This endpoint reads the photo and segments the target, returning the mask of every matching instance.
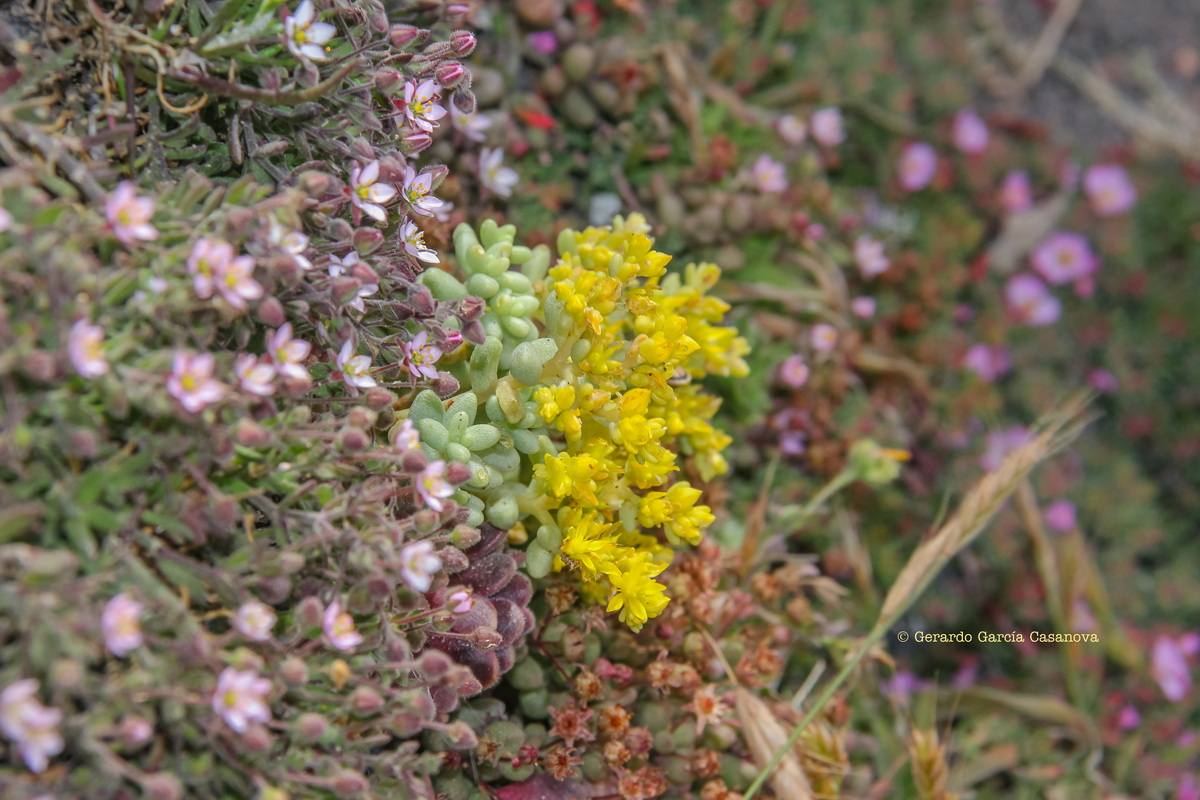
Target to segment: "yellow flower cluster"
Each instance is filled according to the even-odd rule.
[[[704,393],[695,380],[709,374],[744,376],[749,370],[742,358],[750,348],[734,329],[717,325],[729,306],[704,294],[716,283],[721,270],[712,264],[691,265],[681,274],[666,274],[670,256],[654,251],[644,218],[635,214],[624,220],[618,217],[611,228],[590,228],[580,233],[566,232],[559,239],[560,258],[538,288],[546,327],[557,334],[560,357],[531,397],[545,425],[561,433],[567,445],[558,455],[545,455],[534,469],[535,486],[545,498],[545,512],[554,512],[563,538],[553,566],[577,571],[589,596],[603,600],[635,632],[668,604],[664,585],[654,580],[671,562],[670,544],[697,544],[714,515],[699,503],[701,492],[682,479],[671,482],[681,457],[691,458],[705,481],[727,470],[721,452],[731,440],[710,423],[721,401]]]

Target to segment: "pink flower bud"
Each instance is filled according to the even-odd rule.
[[[452,33],[449,40],[454,53],[460,57],[465,57],[471,54],[475,49],[477,42],[475,35],[471,32],[466,30],[459,30]]]
[[[442,64],[434,71],[434,79],[444,88],[449,89],[458,85],[463,79],[466,73],[462,63],[451,61]]]
[[[444,332],[442,337],[441,348],[444,352],[449,352],[458,348],[463,342],[463,337],[460,331],[451,329]]]
[[[367,406],[376,411],[391,407],[397,401],[397,396],[392,392],[381,387],[375,387],[367,391],[365,398]]]
[[[369,787],[369,781],[364,775],[348,770],[341,770],[332,777],[331,785],[336,795],[345,797],[356,796],[365,792]]]
[[[179,779],[173,775],[166,773],[156,773],[146,775],[141,778],[141,788],[147,800],[180,800],[183,796],[183,787]]]
[[[421,152],[431,146],[432,140],[430,134],[424,131],[415,131],[403,137],[400,143],[402,151],[406,154],[410,155],[414,155]]]
[[[325,609],[321,601],[316,596],[308,596],[299,602],[295,611],[296,618],[304,628],[309,629],[321,626]]]
[[[292,657],[285,660],[282,664],[280,670],[282,676],[287,683],[294,685],[302,685],[308,682],[308,668],[300,658]]]
[[[461,721],[454,721],[447,728],[443,730],[443,734],[450,743],[451,747],[456,749],[469,750],[476,748],[478,745],[478,738],[473,730],[465,723]]]
[[[237,424],[234,434],[235,442],[244,447],[261,447],[266,445],[272,440],[269,431],[261,425],[243,417]]]
[[[451,593],[447,599],[446,604],[452,613],[459,615],[467,614],[472,608],[474,604],[474,599],[469,589],[462,589]],[[443,550],[443,560],[446,561],[445,556],[445,550]]]
[[[353,406],[347,414],[346,419],[346,424],[365,429],[370,428],[374,426],[378,415],[370,409],[364,406]]]
[[[482,345],[486,342],[486,333],[479,320],[476,319],[471,321],[463,327],[462,332],[464,339],[473,344]]]
[[[328,723],[325,718],[315,713],[302,713],[293,723],[292,732],[296,739],[305,743],[315,743],[328,731]]]
[[[421,33],[420,29],[414,26],[405,24],[396,24],[391,27],[388,33],[389,40],[393,47],[400,49],[404,48],[415,41]]]
[[[446,480],[453,485],[460,485],[471,479],[471,470],[467,465],[457,462],[448,462],[446,469]]]
[[[451,95],[451,100],[453,104],[458,111],[465,115],[469,115],[475,112],[477,105],[476,97],[468,88],[460,87]]]
[[[360,281],[349,275],[342,275],[335,278],[331,283],[331,290],[334,300],[340,304],[346,304],[354,301],[358,296],[358,292],[362,285]]]
[[[259,724],[255,724],[250,726],[243,735],[241,740],[241,744],[248,752],[255,753],[259,753],[268,752],[272,747],[274,743],[274,739],[268,730],[263,726]]]
[[[410,474],[418,474],[425,470],[428,465],[428,460],[424,453],[419,449],[415,449],[404,453],[401,461],[401,465],[404,472]]]
[[[360,428],[352,427],[346,427],[340,433],[338,439],[338,443],[341,450],[349,453],[358,452],[364,449],[369,445],[371,440],[369,435]]]
[[[405,82],[405,78],[403,74],[396,70],[388,68],[382,68],[375,73],[375,82],[376,88],[385,93],[389,93],[395,90],[402,89]]]
[[[256,309],[256,315],[261,322],[272,327],[278,327],[286,322],[286,317],[284,309],[281,302],[275,296],[268,296],[261,300]]]
[[[442,560],[442,567],[444,571],[451,574],[459,572],[470,566],[470,562],[466,555],[458,548],[453,546],[445,546],[437,553]],[[447,607],[450,607],[451,601],[447,599]]]
[[[436,512],[430,509],[422,509],[414,514],[412,519],[417,531],[423,534],[431,534],[440,524],[440,515]]]
[[[366,686],[360,686],[351,693],[349,700],[349,704],[352,711],[361,716],[368,716],[376,714],[384,705],[384,699],[374,690]]]
[[[382,231],[375,228],[357,228],[351,238],[352,243],[356,251],[361,255],[365,256],[375,251],[383,244],[384,238]],[[377,282],[377,278],[376,281],[364,281],[367,282]]]
[[[468,549],[479,543],[482,537],[478,529],[467,525],[460,525],[455,527],[450,536],[450,541],[452,545],[461,549]]]
[[[449,397],[457,393],[460,387],[460,383],[454,376],[447,372],[440,372],[433,386],[434,390],[439,396],[444,398]]]

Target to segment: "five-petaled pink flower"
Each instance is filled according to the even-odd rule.
[[[754,186],[762,193],[783,192],[787,187],[786,169],[783,164],[774,160],[768,154],[762,154],[751,167],[750,176]]]
[[[783,140],[789,144],[795,145],[799,145],[803,143],[807,135],[807,127],[803,120],[794,115],[786,115],[779,120],[777,126],[778,133]]]
[[[277,620],[277,615],[270,607],[260,601],[249,601],[240,606],[234,615],[234,628],[240,633],[253,641],[263,642],[269,640]]]
[[[405,418],[398,427],[392,429],[391,437],[393,446],[401,453],[404,453],[416,450],[420,443],[419,434],[414,424],[411,419]]]
[[[285,35],[288,49],[298,57],[304,56],[312,60],[325,60],[327,56],[324,46],[336,33],[336,28],[331,24],[315,21],[316,15],[315,9],[311,0],[304,0],[297,8],[296,13],[286,16],[284,21]]]
[[[983,382],[991,383],[1008,372],[1011,368],[1011,360],[1007,349],[1002,346],[978,343],[969,347],[963,359],[963,366],[975,372]]]
[[[271,713],[266,700],[272,688],[269,679],[259,677],[255,670],[240,671],[228,666],[220,675],[212,700],[213,711],[221,716],[229,727],[237,733],[244,733],[252,723],[265,723],[271,719]]]
[[[1083,177],[1083,189],[1096,214],[1103,216],[1119,215],[1128,211],[1136,204],[1138,194],[1125,169],[1116,164],[1097,164],[1089,167]]]
[[[331,646],[338,650],[347,651],[353,650],[364,641],[364,637],[356,630],[354,620],[349,613],[344,612],[339,601],[333,600],[326,609],[323,616],[322,628],[327,641]]]
[[[41,773],[48,767],[49,759],[63,751],[64,741],[58,729],[63,713],[55,708],[45,706],[36,698],[40,683],[35,679],[24,679],[12,683],[0,692],[0,732],[16,745],[27,767],[34,773]]]
[[[793,354],[783,361],[779,369],[779,376],[783,383],[792,388],[800,388],[805,385],[809,377],[810,371],[802,356],[798,354]]]
[[[424,378],[432,381],[438,377],[438,371],[435,365],[442,355],[442,350],[428,341],[428,333],[422,329],[411,341],[401,343],[404,365],[413,378]]]
[[[246,301],[261,298],[264,293],[263,287],[251,277],[255,268],[255,261],[249,256],[244,255],[230,259],[218,267],[214,282],[221,295],[228,304],[235,309],[242,310],[246,308]]]
[[[984,470],[992,471],[996,470],[1008,455],[1027,443],[1031,437],[1030,432],[1023,426],[1013,426],[1003,430],[990,432],[987,436],[985,450],[979,461]]]
[[[292,324],[286,323],[267,335],[266,344],[267,354],[279,374],[299,380],[310,380],[308,369],[302,363],[309,355],[311,346],[308,342],[292,337]]]
[[[338,277],[350,271],[354,266],[362,261],[357,252],[352,251],[343,257],[332,256],[328,268],[328,274],[332,277]],[[361,314],[365,313],[365,307],[364,298],[372,296],[378,292],[380,286],[376,283],[360,283],[353,300],[346,304],[346,307],[354,310]]]
[[[272,217],[269,221],[268,237],[271,242],[292,256],[293,261],[303,270],[307,271],[312,268],[312,263],[304,254],[308,249],[310,238],[301,232],[287,229]]]
[[[411,256],[427,263],[438,263],[440,259],[436,252],[427,246],[424,240],[424,233],[413,221],[408,221],[401,228],[399,232],[401,238],[404,243],[404,249]]]
[[[877,305],[876,300],[872,297],[863,295],[853,298],[850,303],[850,310],[857,316],[863,319],[869,319],[875,315]]]
[[[1019,321],[1031,326],[1046,326],[1056,322],[1061,313],[1061,303],[1049,291],[1044,283],[1037,277],[1027,274],[1019,274],[1009,279],[1005,287],[1005,298],[1007,306]]]
[[[1150,674],[1159,685],[1165,697],[1172,702],[1178,702],[1184,699],[1191,685],[1191,678],[1185,650],[1179,641],[1164,635],[1158,637],[1153,644],[1151,655]]]
[[[189,355],[178,351],[174,357],[172,374],[168,377],[167,384],[168,390],[188,412],[196,413],[208,405],[221,399],[225,392],[225,386],[213,378],[214,359],[211,354]]]
[[[842,115],[839,109],[835,107],[818,109],[810,118],[810,129],[814,139],[820,144],[830,148],[836,146],[845,140],[845,135]]]
[[[474,604],[473,596],[471,590],[469,589],[460,589],[453,592],[447,597],[446,606],[451,612],[457,615],[463,615],[469,613]]]
[[[511,168],[504,165],[503,160],[504,154],[501,148],[485,148],[481,150],[479,158],[479,173],[482,184],[491,191],[502,197],[511,197],[514,188],[519,181],[519,175]]]
[[[829,352],[836,346],[838,339],[838,334],[837,330],[834,326],[827,323],[818,323],[812,328],[811,335],[811,343],[814,349],[819,352]]]
[[[442,561],[434,552],[434,545],[425,539],[407,544],[400,553],[401,573],[405,581],[415,592],[427,592],[431,585],[433,576],[442,566]],[[434,509],[440,511],[440,503]],[[439,461],[434,463],[444,465],[444,462]]]
[[[207,238],[200,238],[194,244],[190,252],[187,262],[188,269],[193,279],[193,287],[197,296],[202,299],[209,299],[213,294],[218,277],[233,258],[233,248],[229,243],[221,240],[211,240]]]
[[[371,366],[371,357],[364,355],[357,355],[353,341],[348,339],[340,349],[336,359],[336,364],[343,377],[343,381],[346,385],[359,388],[370,388],[378,385],[370,374]]]
[[[406,83],[404,93],[404,113],[409,122],[415,127],[426,132],[432,132],[440,120],[448,111],[437,102],[440,98],[440,87],[434,80],[426,80],[419,84],[411,81]]]
[[[1028,173],[1023,170],[1014,170],[1007,173],[1000,189],[1000,201],[1001,205],[1007,213],[1012,214],[1029,209],[1032,204],[1032,189]]]
[[[1136,708],[1132,705],[1126,705],[1118,712],[1117,723],[1118,727],[1123,730],[1131,730],[1136,728],[1140,725],[1141,719],[1140,715]]]
[[[396,196],[397,190],[389,184],[377,183],[380,171],[378,160],[373,160],[364,167],[354,166],[350,174],[352,204],[366,214],[379,222],[385,222],[387,214],[383,204],[388,203]]]
[[[886,271],[890,265],[883,243],[874,240],[864,234],[856,239],[854,247],[854,259],[864,277],[872,278]]]
[[[153,240],[158,238],[158,232],[150,222],[155,209],[155,200],[150,197],[139,197],[132,182],[124,181],[106,198],[106,217],[117,239],[127,246],[131,246],[138,240]]]
[[[424,216],[436,216],[438,211],[446,205],[444,201],[432,195],[433,187],[433,174],[429,171],[418,173],[412,166],[407,166],[402,191],[404,198],[414,212]]]
[[[71,328],[68,336],[67,349],[68,356],[76,371],[85,378],[93,378],[108,373],[109,366],[102,351],[104,332],[100,326],[90,324],[86,319],[79,319]]]
[[[961,151],[967,154],[979,154],[986,149],[989,139],[989,133],[986,125],[976,112],[971,109],[962,109],[956,114],[953,125],[952,136],[955,146]]]
[[[1067,232],[1056,232],[1050,236],[1035,249],[1031,257],[1031,263],[1035,271],[1050,284],[1063,284],[1089,277],[1097,268],[1097,258],[1091,251],[1086,238],[1079,234]]]
[[[101,626],[106,648],[113,654],[122,658],[129,652],[141,646],[144,640],[140,622],[143,606],[124,592],[111,598],[106,604],[101,617]]]
[[[260,361],[256,356],[249,354],[242,354],[237,357],[234,368],[240,385],[242,389],[252,394],[263,396],[271,396],[275,390],[273,382],[275,375],[275,367],[267,361]]]
[[[484,131],[491,127],[493,121],[487,114],[476,112],[465,114],[458,110],[456,106],[451,105],[450,112],[452,127],[460,132],[469,140],[482,143],[485,137]]]
[[[1068,500],[1058,500],[1047,506],[1043,513],[1043,519],[1050,528],[1056,532],[1065,533],[1075,528],[1077,521],[1076,506]]]
[[[444,508],[443,500],[454,494],[455,488],[445,479],[446,471],[446,463],[442,460],[437,460],[429,464],[414,480],[415,487],[418,495],[431,509],[441,512]]]
[[[936,172],[938,162],[936,152],[932,146],[923,142],[912,142],[905,146],[897,166],[899,180],[901,187],[907,191],[918,191],[929,185]]]

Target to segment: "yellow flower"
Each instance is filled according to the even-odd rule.
[[[660,614],[669,602],[665,594],[665,586],[652,579],[663,571],[664,566],[650,561],[642,553],[636,557],[625,560],[622,572],[608,577],[614,593],[607,606],[607,612],[618,611],[620,620],[628,625],[634,632],[638,632],[649,619]]]
[[[612,532],[616,525],[602,522],[594,513],[585,514],[567,513],[560,526],[565,532],[561,549],[562,560],[570,569],[578,568],[586,579],[595,579],[602,574],[611,575],[619,572],[613,561],[619,547]]]

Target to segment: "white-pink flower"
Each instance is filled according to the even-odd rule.
[[[433,576],[442,566],[442,561],[434,552],[434,546],[430,541],[421,540],[406,545],[400,553],[401,573],[405,581],[415,592],[427,592],[431,585]]]
[[[413,221],[408,221],[401,228],[399,232],[404,244],[405,251],[411,256],[427,263],[438,263],[440,259],[436,252],[427,246],[424,240],[424,233]]]
[[[442,460],[438,460],[429,464],[414,480],[416,490],[420,498],[432,509],[441,512],[444,508],[443,500],[454,494],[454,487],[445,480],[446,470],[446,463]]]
[[[94,378],[107,373],[110,367],[102,351],[104,332],[100,326],[90,324],[86,319],[79,319],[71,328],[68,336],[67,349],[68,356],[76,371],[85,378]]]
[[[284,20],[285,35],[288,49],[298,57],[303,56],[315,61],[327,59],[325,44],[331,40],[336,33],[336,28],[331,24],[315,21],[316,15],[315,9],[311,0],[303,0],[297,8],[296,13],[286,16]]]
[[[106,648],[113,654],[120,657],[141,646],[144,640],[140,622],[143,609],[143,605],[125,593],[121,593],[111,598],[106,604],[101,617],[101,628]]]
[[[132,246],[138,239],[147,241],[157,239],[159,234],[150,221],[156,208],[154,198],[137,196],[134,185],[128,181],[124,181],[106,198],[106,217],[117,239],[127,246]]]
[[[469,140],[482,143],[485,137],[483,132],[492,126],[492,119],[486,114],[479,112],[465,114],[461,112],[452,104],[450,108],[451,121],[453,128],[459,131]]]
[[[286,322],[276,330],[268,334],[266,340],[267,354],[279,374],[299,380],[310,380],[308,369],[301,363],[308,357],[312,346],[307,342],[292,337],[292,324]]]
[[[1056,232],[1050,236],[1035,249],[1031,257],[1031,263],[1034,269],[1043,279],[1052,284],[1063,284],[1089,277],[1097,268],[1097,259],[1090,249],[1087,239],[1079,234],[1067,232]]]
[[[1017,319],[1025,324],[1037,327],[1051,325],[1058,319],[1061,313],[1061,303],[1048,290],[1045,284],[1037,277],[1027,274],[1019,274],[1009,279],[1005,287],[1005,298],[1007,306]]]
[[[243,255],[230,259],[218,268],[214,282],[221,295],[228,304],[235,309],[242,310],[246,308],[246,301],[261,298],[264,293],[263,287],[251,277],[254,271],[255,263],[251,257]]]
[[[400,453],[404,453],[416,450],[420,443],[419,434],[411,419],[405,418],[398,427],[393,429],[392,436],[392,444]]]
[[[768,154],[762,154],[751,167],[750,174],[752,182],[756,189],[762,193],[783,192],[787,187],[786,169],[783,164],[774,160]]]
[[[357,355],[352,340],[347,340],[340,349],[336,359],[336,364],[343,377],[343,382],[347,385],[359,388],[371,388],[377,385],[373,377],[369,374],[372,366],[371,358],[365,355]]]
[[[240,606],[234,615],[234,628],[244,636],[253,641],[263,642],[270,639],[277,620],[277,615],[270,607],[260,601],[249,601]]]
[[[986,470],[991,471],[996,470],[1007,456],[1030,440],[1029,430],[1021,426],[1013,426],[1004,430],[990,432],[987,437],[985,451],[980,460],[981,466]]]
[[[447,597],[446,606],[453,614],[460,615],[464,615],[470,612],[474,604],[473,596],[470,589],[460,589],[453,592]]]
[[[827,323],[817,323],[813,328],[811,332],[811,343],[814,349],[818,352],[829,352],[836,346],[838,339],[838,334],[837,330],[834,326]]]
[[[267,361],[261,361],[252,354],[242,354],[237,357],[234,368],[241,388],[249,393],[261,396],[271,396],[275,390],[273,382],[275,375],[275,367]]]
[[[221,240],[211,240],[207,238],[200,238],[194,244],[190,252],[187,262],[189,272],[192,276],[194,291],[199,298],[206,299],[211,297],[216,287],[217,277],[233,257],[233,249],[230,244]]]
[[[792,388],[800,388],[806,384],[811,371],[800,354],[793,354],[783,361],[779,369],[779,377],[784,384]]]
[[[14,740],[20,735],[23,728],[23,719],[28,708],[40,704],[36,697],[39,687],[39,682],[35,679],[22,679],[11,684],[0,692],[0,732],[7,738]]]
[[[27,767],[34,773],[41,773],[47,768],[50,758],[62,752],[64,743],[58,728],[62,718],[61,710],[42,705],[36,696],[40,684],[34,679],[23,679],[7,686],[0,694],[0,732],[16,745]]]
[[[856,239],[854,247],[854,260],[865,278],[872,278],[886,271],[890,265],[883,243],[874,240],[864,234]]]
[[[259,677],[256,671],[250,670],[240,671],[228,666],[220,675],[212,699],[212,709],[220,716],[231,729],[238,733],[244,733],[252,723],[266,723],[272,718],[267,699],[272,687],[268,679]]]
[[[308,248],[310,241],[308,236],[298,231],[293,231],[284,227],[272,217],[269,221],[268,237],[271,242],[292,256],[294,262],[303,270],[307,271],[312,268],[312,263],[304,254]]]
[[[336,649],[344,651],[352,650],[362,643],[364,638],[355,628],[355,623],[350,614],[343,611],[340,602],[335,599],[326,609],[323,616],[322,628],[328,643]]]
[[[485,148],[481,150],[479,160],[479,173],[481,181],[486,188],[498,195],[504,197],[511,197],[514,188],[519,181],[519,177],[515,170],[503,165],[504,152],[499,148]]]
[[[814,139],[820,144],[830,148],[836,146],[845,140],[845,135],[842,115],[839,109],[835,107],[818,109],[810,118],[810,129]]]
[[[427,171],[419,173],[411,166],[407,166],[404,182],[402,188],[403,195],[413,212],[425,216],[436,216],[446,203],[431,194],[433,190],[433,174]]]
[[[1047,506],[1043,513],[1043,519],[1050,528],[1061,533],[1065,533],[1074,529],[1077,523],[1077,516],[1075,504],[1067,500],[1058,500]]]
[[[936,152],[932,146],[923,142],[912,142],[905,146],[897,166],[899,180],[901,187],[907,191],[918,191],[927,187],[932,180],[937,170],[937,157]]]
[[[221,399],[225,392],[225,386],[213,378],[214,359],[211,354],[190,355],[180,352],[174,356],[172,373],[167,380],[167,387],[170,394],[175,397],[188,412],[196,413],[208,405]]]
[[[803,120],[794,115],[786,115],[779,120],[777,125],[777,129],[781,138],[789,144],[796,145],[800,145],[805,141],[807,134],[807,127]]]
[[[1151,655],[1150,674],[1159,685],[1165,697],[1172,702],[1178,702],[1184,699],[1191,685],[1191,677],[1186,654],[1179,641],[1167,636],[1158,636],[1153,645]]]
[[[332,256],[328,268],[328,274],[332,277],[338,277],[348,272],[357,264],[362,262],[357,252],[352,251],[343,257]],[[365,307],[364,298],[372,296],[378,292],[379,286],[375,283],[360,284],[353,300],[345,305],[346,307],[354,310],[361,314],[365,313]]]
[[[1032,205],[1032,189],[1028,173],[1023,170],[1014,170],[1007,173],[1000,189],[1000,203],[1007,213],[1012,214],[1029,209]]]
[[[986,149],[989,139],[989,132],[987,126],[973,109],[962,109],[955,116],[952,131],[952,138],[956,147],[961,151],[967,154],[979,154]]]
[[[364,167],[354,166],[351,170],[350,176],[352,204],[366,214],[379,222],[385,222],[387,214],[383,204],[391,201],[397,195],[397,190],[389,184],[377,183],[380,171],[378,160],[373,160]]]
[[[1006,348],[999,345],[991,346],[980,342],[969,347],[963,359],[963,366],[975,372],[981,380],[990,383],[1007,373],[1011,368],[1011,360]]]
[[[428,333],[422,329],[411,341],[401,343],[403,358],[403,364],[413,378],[423,378],[434,381],[438,376],[436,363],[442,355],[442,350],[428,341]]]
[[[1089,167],[1083,177],[1083,189],[1096,214],[1103,216],[1110,216],[1122,214],[1128,211],[1136,204],[1138,193],[1129,178],[1126,170],[1119,165],[1111,164],[1097,164]]]
[[[406,83],[404,93],[404,112],[407,119],[414,127],[427,132],[432,132],[440,119],[446,115],[446,109],[439,104],[441,87],[434,80],[427,80],[419,84],[411,81]]]
[[[0,208],[0,233],[7,232],[11,227],[13,222],[13,218],[10,212],[3,208]]]
[[[867,296],[857,296],[850,301],[850,310],[857,316],[863,319],[870,319],[875,315],[877,303],[873,297]]]

